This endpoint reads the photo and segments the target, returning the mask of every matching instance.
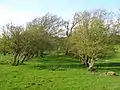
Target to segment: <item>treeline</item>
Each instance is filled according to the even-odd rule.
[[[52,52],[54,51],[63,53],[67,55],[71,55],[77,58],[80,58],[83,64],[87,66],[91,69],[93,67],[95,59],[98,58],[102,58],[111,56],[115,54],[116,50],[116,49],[115,45],[119,44],[120,32],[119,33],[120,27],[120,22],[119,13],[108,12],[108,11],[98,9],[100,10],[92,11],[76,12],[71,20],[66,21],[62,19],[62,18],[52,14],[48,13],[41,17],[37,18],[26,24],[26,27],[21,26],[17,26],[11,23],[4,26],[3,25],[2,31],[3,31],[2,35],[0,39],[0,52],[4,54],[4,55],[8,53],[13,55],[14,57],[12,65],[19,65],[28,60],[34,57],[38,57],[39,56],[44,57],[44,52]]]

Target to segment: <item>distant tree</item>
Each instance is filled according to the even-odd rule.
[[[65,55],[68,55],[69,53],[69,47],[68,38],[71,36],[74,29],[78,23],[78,13],[75,13],[73,16],[72,20],[71,21],[67,20],[69,21],[64,21],[63,24],[65,28],[66,36],[66,41],[65,39],[66,44],[66,48]]]

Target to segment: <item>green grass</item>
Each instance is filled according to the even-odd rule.
[[[119,52],[115,57],[110,59],[106,61],[98,62],[96,62],[95,66],[97,66],[98,70],[99,71],[94,74],[88,71],[87,68],[84,67],[80,65],[80,61],[76,59],[66,56],[47,56],[44,58],[35,58],[29,61],[30,62],[25,62],[25,65],[15,66],[11,66],[10,64],[6,64],[12,59],[10,55],[5,56],[1,55],[1,59],[2,63],[0,65],[0,90],[120,90],[120,54]],[[104,73],[108,71],[115,71],[119,76],[105,76]]]

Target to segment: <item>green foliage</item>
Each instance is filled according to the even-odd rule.
[[[91,58],[94,57],[94,58],[98,57],[109,56],[113,55],[113,53],[115,53],[114,45],[110,42],[113,40],[112,37],[111,33],[107,28],[105,24],[104,20],[100,19],[99,16],[91,15],[91,13],[89,12],[83,12],[81,16],[79,23],[78,21],[78,25],[75,29],[72,35],[69,39],[69,41],[71,44],[71,51],[75,52],[74,53],[74,54],[78,54],[79,56],[84,55],[85,55]],[[102,15],[101,16],[102,18]]]
[[[61,18],[55,15],[48,13],[41,17],[36,18],[30,22],[26,24],[25,28],[21,26],[16,26],[12,24],[8,24],[3,27],[3,32],[0,38],[0,90],[120,90],[120,84],[119,86],[120,77],[116,76],[117,77],[112,77],[106,76],[106,72],[111,71],[115,71],[120,76],[120,52],[119,48],[120,38],[120,18],[118,17],[114,18],[112,13],[105,10],[97,10],[91,12],[87,11],[75,13],[71,21],[65,21]],[[93,71],[93,64],[98,71],[98,72],[89,72],[83,65],[87,66]],[[22,65],[18,67],[13,67],[9,65],[11,62],[13,66]],[[62,54],[66,52],[66,56]],[[94,63],[95,59],[96,60],[95,65]],[[78,58],[74,58],[73,55],[76,57]]]
[[[0,41],[1,45],[0,47],[0,51],[4,53],[12,53],[14,56],[13,65],[17,65],[24,62],[24,61],[28,60],[33,57],[35,56],[39,56],[43,57],[44,50],[45,51],[49,51],[54,49],[55,48],[54,44],[57,44],[54,42],[56,38],[54,37],[57,35],[61,32],[61,29],[59,29],[59,25],[60,27],[62,23],[61,18],[60,18],[55,15],[50,15],[49,13],[44,16],[39,18],[34,19],[33,21],[28,23],[26,27],[27,28],[24,28],[20,26],[16,26],[12,24],[7,24],[3,29],[4,33],[3,33],[1,38]]]
[[[44,57],[44,52],[49,52],[53,51],[57,54],[63,53],[63,51],[67,55],[73,55],[78,58],[90,58],[88,59],[95,58],[105,58],[111,56],[115,54],[116,48],[113,46],[119,43],[119,24],[120,22],[119,17],[115,21],[112,17],[113,17],[111,13],[112,12],[108,12],[105,10],[97,10],[95,11],[87,11],[75,13],[71,21],[65,21],[61,18],[55,15],[48,13],[41,17],[36,18],[31,21],[32,22],[27,23],[25,29],[21,26],[16,26],[12,24],[7,24],[7,25],[3,27],[3,31],[2,36],[0,39],[0,52],[6,54],[6,53],[10,53],[14,55],[13,65],[17,65],[21,64],[25,61],[29,60],[30,58],[37,57],[39,56]]]

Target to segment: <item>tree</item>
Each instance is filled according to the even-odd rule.
[[[39,54],[42,58],[43,56],[44,51],[47,51],[54,48],[54,37],[58,36],[62,31],[63,30],[59,27],[62,25],[62,20],[61,18],[56,16],[57,15],[52,15],[48,13],[42,17],[36,18],[31,22],[27,23],[26,29],[21,26],[16,26],[12,24],[7,24],[5,27],[4,32],[1,39],[0,40],[1,44],[1,48],[0,46],[1,51],[5,53],[8,52],[13,54],[14,56],[13,65],[17,65],[24,62],[25,60],[29,60],[31,58],[35,56],[39,56]]]
[[[44,27],[45,31],[47,31],[50,35],[55,36],[60,34],[63,30],[61,28],[63,24],[63,19],[62,18],[57,16],[58,15],[53,15],[49,13],[45,14],[45,15],[41,17],[35,18],[32,22],[33,25],[42,25]]]
[[[41,47],[40,46],[39,49],[41,48],[40,53],[41,53],[41,56],[44,56],[42,55],[45,49],[46,50],[51,49],[53,48],[55,43],[54,41],[56,36],[62,35],[60,34],[64,31],[61,29],[63,22],[63,20],[59,17],[58,17],[55,15],[53,15],[48,13],[43,16],[38,18],[36,18],[29,24],[28,30],[29,29],[33,29],[35,33],[36,32],[37,32],[36,34],[40,33],[38,34],[40,35],[35,35],[36,38],[39,38],[38,42],[39,42],[38,46],[40,44]],[[40,29],[40,27],[44,28],[40,31],[39,27]]]
[[[43,54],[44,50],[48,50],[48,49],[52,48],[52,44],[53,40],[52,42],[52,36],[49,35],[48,32],[46,32],[43,26],[37,25],[29,25],[31,26],[27,27],[27,30],[24,34],[25,39],[24,37],[25,42],[24,40],[25,46],[24,44],[25,47],[23,48],[28,48],[24,50],[29,50],[31,48],[32,51],[29,52],[32,52],[38,56],[39,56],[39,53],[42,58],[43,56]]]
[[[69,53],[69,44],[68,39],[72,34],[72,33],[78,22],[78,13],[75,13],[73,17],[72,21],[64,21],[63,24],[66,30],[66,41],[65,39],[66,44],[66,48],[65,55],[68,55]]]
[[[4,34],[3,32],[1,41],[2,43],[0,44],[4,44],[3,45],[2,49],[5,53],[6,51],[13,54],[14,55],[13,64],[13,65],[17,65],[19,62],[20,55],[22,48],[22,41],[21,37],[22,39],[21,32],[23,31],[23,27],[19,26],[15,26],[11,23],[12,24],[8,24],[4,27],[6,28],[3,28]]]
[[[111,34],[108,28],[106,28],[105,22],[100,18],[101,16],[96,15],[96,14],[92,16],[90,15],[93,15],[89,12],[83,12],[81,16],[80,20],[77,27],[75,29],[71,37],[70,36],[70,41],[69,41],[71,44],[71,51],[75,52],[74,53],[74,54],[78,54],[80,58],[81,56],[83,63],[83,64],[87,64],[87,67],[88,65],[90,69],[93,67],[95,58],[104,55],[112,53],[114,53],[115,50],[114,49],[113,44],[110,44],[111,38]]]

